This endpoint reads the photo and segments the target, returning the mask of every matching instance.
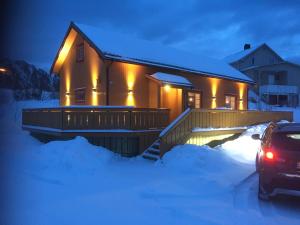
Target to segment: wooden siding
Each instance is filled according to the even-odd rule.
[[[216,107],[225,107],[225,94],[231,94],[236,96],[237,100],[242,99],[243,105],[243,109],[247,109],[247,96],[248,84],[225,79],[213,78],[205,74],[197,74],[189,72],[184,72],[174,69],[169,69],[156,66],[150,66],[113,61],[102,59],[98,53],[78,34],[59,73],[61,77],[60,88],[60,103],[62,106],[69,105],[77,105],[74,101],[74,90],[77,88],[86,87],[86,100],[85,105],[107,105],[106,97],[109,96],[109,105],[133,105],[140,108],[150,108],[163,102],[168,101],[168,97],[159,92],[159,83],[152,83],[145,75],[160,72],[168,73],[182,76],[190,80],[196,90],[201,91],[202,95],[202,108],[207,109],[212,108],[213,97],[216,97]],[[84,50],[85,56],[83,62],[76,62],[76,46],[83,42],[84,44]],[[185,106],[185,98],[181,101],[177,101],[176,105],[171,113],[174,118],[180,114]],[[96,95],[92,90],[95,85],[95,79],[98,79]],[[131,101],[128,102],[129,90],[132,90]],[[182,89],[182,96],[185,97],[186,89]],[[65,94],[68,92],[70,93],[69,97]],[[157,98],[160,95],[164,97]]]
[[[174,146],[180,144],[184,144],[189,138],[194,128],[207,128],[211,127],[215,128],[240,127],[273,121],[277,121],[284,120],[293,121],[293,112],[282,112],[260,111],[241,111],[219,110],[206,110],[192,109],[187,113],[179,120],[170,127],[168,127],[168,131],[164,133],[164,135],[160,137],[161,141],[160,150],[162,156],[166,152],[170,150]]]

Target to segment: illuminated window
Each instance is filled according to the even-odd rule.
[[[77,88],[74,93],[75,95],[75,103],[78,104],[84,104],[86,100],[86,88]]]
[[[236,97],[232,95],[226,95],[225,98],[225,107],[227,108],[231,108],[229,109],[235,110],[236,108]]]
[[[201,108],[201,96],[199,92],[188,92],[188,100],[187,98],[188,105],[187,103],[188,107],[193,108]]]
[[[77,45],[76,52],[76,60],[77,62],[81,62],[84,61],[84,43],[81,43]]]

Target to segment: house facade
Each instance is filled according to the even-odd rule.
[[[228,63],[245,74],[246,74],[256,82],[256,85],[252,87],[254,92],[258,95],[261,100],[263,100],[270,105],[283,106],[290,106],[294,107],[299,105],[300,71],[300,65],[295,64],[284,60],[272,49],[267,44],[263,44],[252,48],[249,44],[246,44],[243,51],[237,53],[224,58]]]
[[[129,40],[123,37],[119,37],[115,34],[108,34],[89,26],[71,23],[64,40],[50,71],[60,75],[60,106],[80,105],[105,106],[132,106],[140,108],[170,108],[170,120],[174,119],[188,107],[208,109],[225,108],[245,111],[248,107],[248,86],[254,82],[243,74],[220,61],[197,58],[197,56],[150,43],[137,40]]]

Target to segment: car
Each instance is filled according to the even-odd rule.
[[[260,134],[253,134],[251,138],[261,141],[261,145],[256,157],[256,169],[259,175],[258,194],[259,199],[268,200],[279,194],[283,194],[300,196],[300,123],[270,123],[261,138]]]

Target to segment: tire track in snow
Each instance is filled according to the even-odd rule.
[[[236,214],[236,218],[237,224],[247,224],[251,225],[256,224],[268,224],[272,221],[268,220],[274,213],[273,209],[272,204],[268,202],[264,202],[260,201],[257,197],[258,181],[258,175],[255,171],[235,186],[233,192],[233,206],[235,210]]]

